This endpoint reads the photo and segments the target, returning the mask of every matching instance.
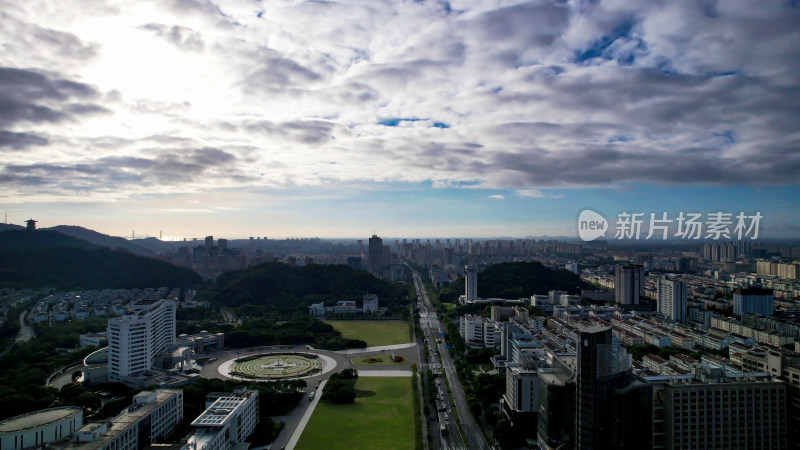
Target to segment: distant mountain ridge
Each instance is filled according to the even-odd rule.
[[[84,240],[91,243],[115,249],[123,249],[135,254],[146,256],[154,256],[154,252],[149,249],[136,244],[124,238],[111,236],[94,231],[80,226],[60,225],[45,229],[50,230],[54,230],[69,236]]]
[[[0,232],[2,232],[8,230],[22,230],[26,228],[18,225],[12,224],[10,224],[0,223]]]
[[[135,255],[126,250],[121,251],[94,244],[50,229],[41,229],[32,232],[25,230],[7,230],[0,233],[0,287],[53,287],[67,289],[142,288],[149,287],[194,287],[202,283],[201,277],[194,272],[156,259]]]
[[[140,245],[134,241],[130,241],[124,238],[107,235],[81,226],[65,225],[58,225],[53,227],[36,229],[42,231],[50,230],[94,244],[112,249],[120,249],[128,251],[134,254],[145,256],[154,256],[155,252],[146,246]],[[13,224],[0,224],[0,233],[10,230],[25,230],[25,227]]]
[[[102,247],[83,240],[53,230],[43,229],[31,232],[24,229],[18,230],[7,230],[0,233],[0,251],[27,251],[48,250],[58,248],[68,248],[90,250],[97,250],[102,248]]]

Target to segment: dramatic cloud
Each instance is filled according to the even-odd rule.
[[[561,198],[549,189],[615,187],[632,183],[676,185],[796,185],[800,171],[800,10],[794,2],[708,1],[501,1],[404,2],[398,0],[338,2],[203,0],[85,2],[78,0],[0,1],[0,192],[33,200],[78,194],[88,200],[118,199],[140,194],[175,194],[235,188],[255,190],[292,186],[334,186],[365,182],[430,182],[433,186],[512,189],[522,198]],[[488,198],[511,200],[512,196],[496,194]]]

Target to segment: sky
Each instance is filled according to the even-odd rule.
[[[617,0],[613,1],[431,1],[77,0],[0,0],[0,209],[12,224],[34,217],[40,226],[79,225],[112,235],[136,236],[303,237],[428,236],[575,236],[579,212],[589,208],[611,218],[622,212],[761,212],[763,236],[800,238],[800,3],[796,1]]]

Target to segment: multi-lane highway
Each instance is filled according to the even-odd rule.
[[[447,386],[444,381],[444,375],[438,355],[436,325],[435,311],[432,318],[425,306],[420,304],[420,323],[425,335],[425,339],[428,344],[428,355],[429,367],[435,377],[436,397],[430,406],[435,413],[438,423],[436,430],[439,436],[438,447],[444,449],[462,449],[467,448],[462,438],[455,420],[451,407],[450,395],[447,390]]]
[[[428,295],[421,278],[418,272],[409,266],[413,274],[415,285],[421,301],[420,308],[420,324],[424,332],[431,354],[436,348],[441,358],[441,368],[449,384],[466,440],[466,443],[462,439],[451,411],[447,411],[447,435],[442,437],[443,448],[489,449],[490,445],[486,441],[467,404],[463,388],[458,377],[451,357],[441,337],[445,332],[445,327],[438,319],[437,315],[429,300]],[[444,380],[440,382],[437,386],[449,409],[450,402]],[[434,371],[439,359],[428,356]],[[436,380],[442,380],[440,376]]]

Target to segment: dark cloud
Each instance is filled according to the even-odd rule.
[[[252,133],[266,133],[275,136],[283,137],[296,142],[300,142],[308,144],[320,144],[329,141],[333,138],[334,123],[329,121],[317,120],[292,121],[276,123],[262,120],[262,121],[249,122],[244,125],[244,129]]]
[[[108,111],[100,105],[85,103],[68,103],[71,99],[90,100],[98,96],[97,90],[90,85],[52,76],[47,74],[35,71],[5,67],[0,67],[0,126],[6,126],[19,122],[56,122],[72,117]]]
[[[235,178],[238,182],[252,179],[236,166],[238,159],[235,155],[220,149],[208,147],[197,149],[171,150],[154,150],[151,157],[127,156],[111,156],[71,163],[8,164],[0,172],[0,181],[15,184],[19,187],[30,186],[47,186],[46,192],[61,195],[73,195],[77,192],[87,191],[100,192],[113,192],[119,189],[189,185],[195,183],[223,183]]]
[[[252,90],[261,91],[281,90],[285,88],[301,86],[305,87],[309,83],[317,82],[321,80],[321,75],[293,60],[283,57],[271,57],[262,62],[260,66],[250,73],[246,78],[245,84]]]
[[[564,3],[539,1],[530,1],[499,8],[488,11],[480,15],[475,22],[476,30],[482,39],[494,45],[499,44],[508,44],[518,48],[524,48],[530,46],[549,46],[563,33],[569,21],[570,13],[568,5]]]
[[[14,132],[4,130],[0,130],[0,149],[7,148],[14,150],[24,149],[30,147],[48,145],[48,139],[34,134]]]

